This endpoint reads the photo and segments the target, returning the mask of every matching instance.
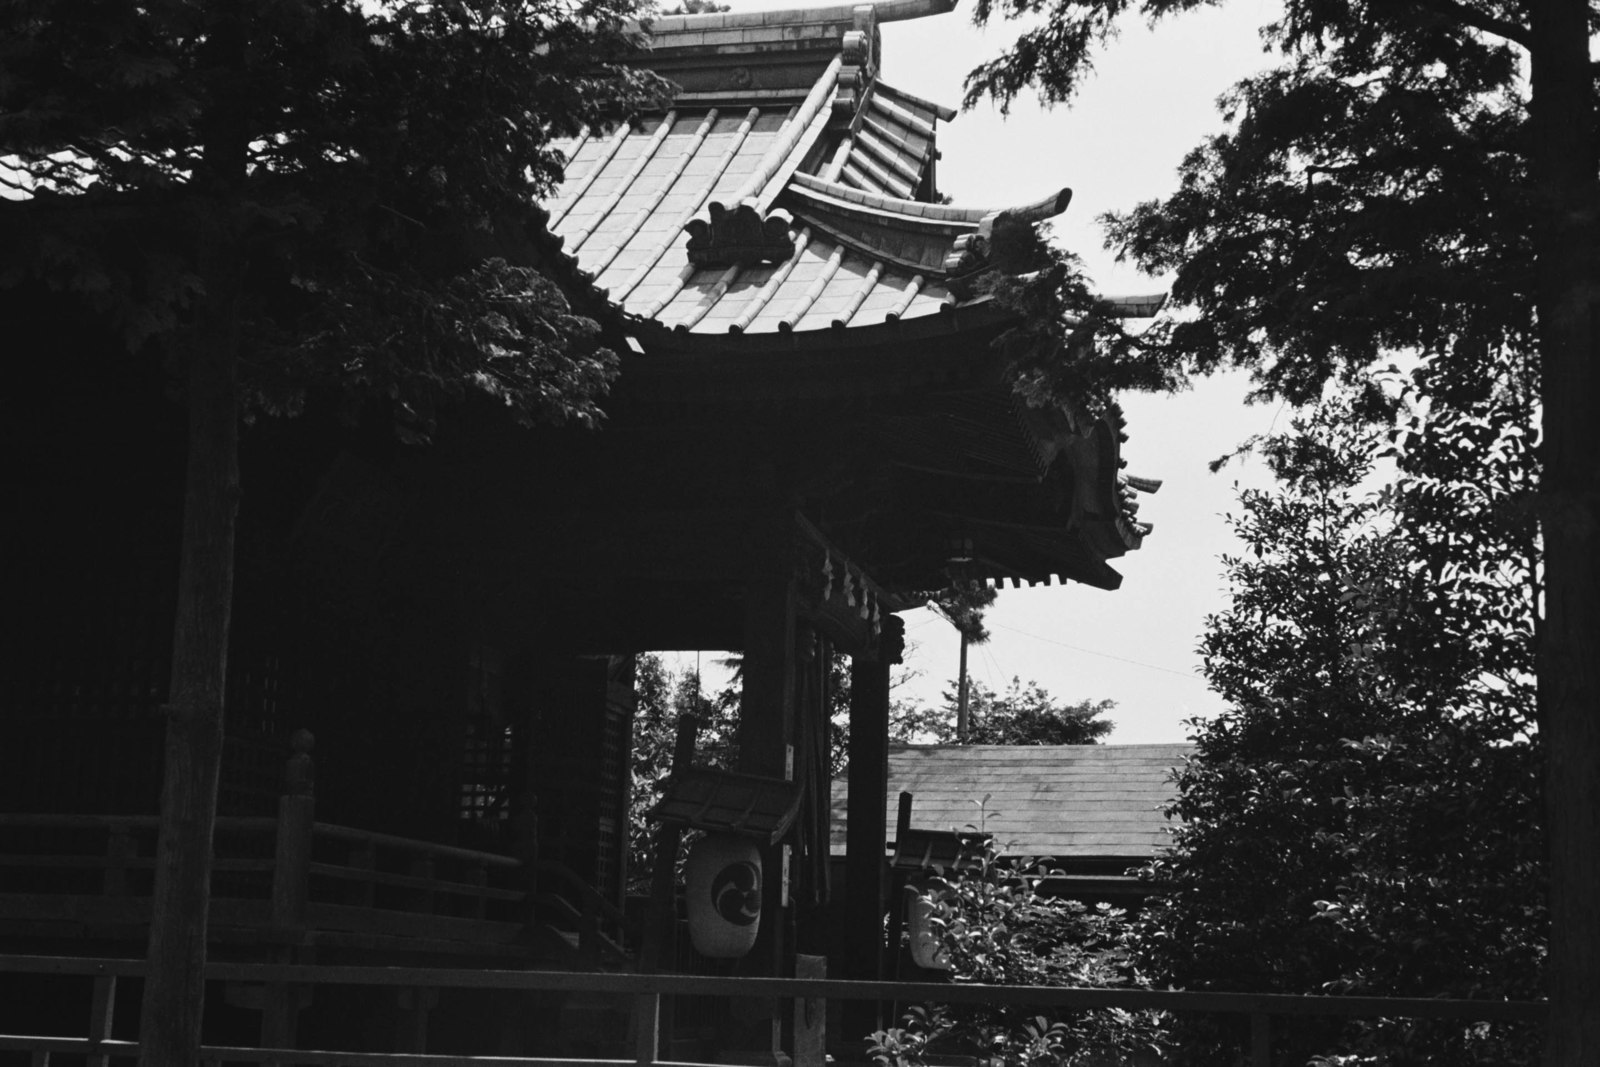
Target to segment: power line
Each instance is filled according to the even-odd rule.
[[[995,623],[996,628],[1001,629],[1037,640],[1073,650],[1082,653],[1129,664],[1182,677],[1205,685],[1205,680],[1197,676],[1191,671],[1181,671],[1077,646],[1051,638],[1023,631],[1001,624]]]

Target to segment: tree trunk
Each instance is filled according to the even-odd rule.
[[[224,693],[234,570],[234,546],[238,496],[237,305],[239,266],[235,252],[220,231],[200,234],[199,268],[205,290],[192,326],[188,392],[189,428],[184,515],[170,691],[167,716],[161,809],[146,979],[140,1023],[141,1063],[145,1067],[185,1067],[199,1063],[213,834],[223,746]]]
[[[1533,172],[1541,226],[1536,236],[1543,412],[1540,518],[1545,560],[1545,617],[1538,662],[1540,723],[1545,752],[1552,934],[1549,959],[1550,1017],[1545,1050],[1546,1067],[1572,1067],[1600,1063],[1600,914],[1592,905],[1600,880],[1600,584],[1597,580],[1600,540],[1600,377],[1596,373],[1596,315],[1600,308],[1600,265],[1596,258],[1600,193],[1595,174],[1596,118],[1588,52],[1587,5],[1579,0],[1542,0],[1532,5],[1532,112],[1535,140]]]

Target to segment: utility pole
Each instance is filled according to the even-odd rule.
[[[969,699],[968,654],[969,638],[965,630],[960,630],[960,639],[957,721],[956,726],[956,744],[966,744],[969,730]]]
[[[944,608],[931,598],[925,605],[948,622],[956,629],[960,639],[959,654],[957,715],[955,735],[957,744],[966,744],[970,729],[969,716],[969,696],[968,651],[971,638],[967,628],[962,625]]]

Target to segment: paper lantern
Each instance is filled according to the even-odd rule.
[[[698,953],[711,958],[736,958],[747,954],[753,946],[759,929],[762,897],[762,873],[760,853],[754,841],[729,835],[712,834],[701,838],[691,848],[687,858],[685,874],[688,917],[692,944]]]
[[[918,967],[929,970],[942,970],[947,971],[952,969],[938,928],[931,920],[938,906],[934,899],[908,886],[907,900],[909,944],[911,959]]]

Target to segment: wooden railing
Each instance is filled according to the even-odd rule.
[[[220,817],[216,823],[211,922],[216,929],[270,931],[262,945],[337,944],[348,947],[524,959],[536,950],[534,931],[546,933],[544,949],[563,939],[586,965],[625,961],[623,913],[565,866],[315,821],[309,733],[295,734],[277,817]],[[158,820],[155,816],[0,814],[0,925],[22,935],[139,937],[148,921]]]
[[[1271,1067],[1273,1019],[1319,1016],[1440,1019],[1464,1022],[1543,1023],[1548,1009],[1543,1002],[1479,1001],[1436,999],[1249,994],[796,979],[777,979],[424,968],[390,968],[214,963],[207,966],[208,979],[292,987],[331,985],[403,988],[582,992],[632,998],[637,1049],[632,1060],[570,1059],[212,1046],[202,1050],[205,1063],[283,1064],[490,1067],[648,1067],[660,1063],[657,1031],[662,995],[680,995],[791,999],[798,1002],[828,999],[1025,1005],[1056,1012],[1108,1008],[1245,1015],[1250,1019],[1249,1061],[1253,1067]],[[116,981],[143,974],[144,961],[0,955],[0,975],[80,976],[90,984],[90,1031],[84,1036],[0,1034],[0,1049],[27,1052],[34,1067],[48,1067],[53,1053],[84,1055],[92,1067],[138,1056],[137,1042],[111,1039]]]

